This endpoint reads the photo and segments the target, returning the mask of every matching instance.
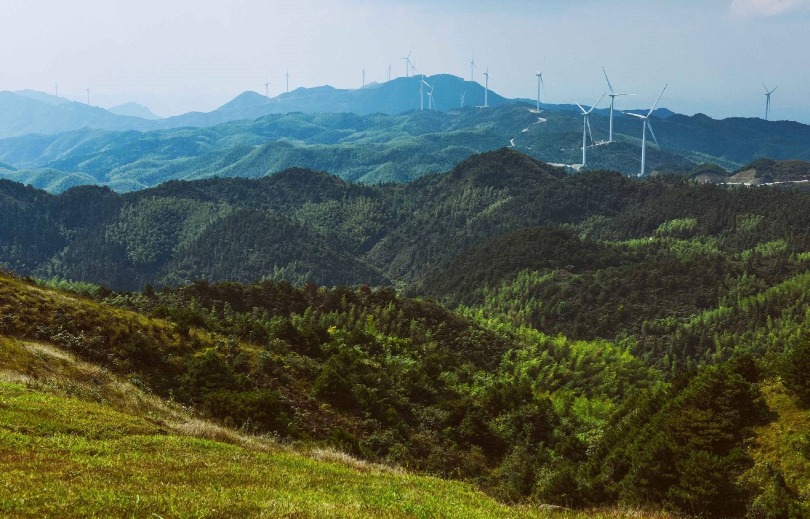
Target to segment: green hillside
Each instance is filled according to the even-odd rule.
[[[521,270],[562,269],[577,275],[564,283],[583,288],[598,269],[575,258],[582,253],[609,258],[601,262],[610,278],[600,282],[610,292],[631,279],[641,263],[654,270],[668,270],[674,284],[689,278],[692,268],[706,270],[706,288],[699,301],[683,308],[684,312],[715,305],[728,284],[724,279],[754,273],[768,283],[793,271],[747,263],[740,254],[761,244],[776,242],[789,254],[807,252],[808,193],[767,187],[758,189],[727,189],[667,175],[636,181],[611,172],[593,171],[573,175],[506,148],[470,158],[444,174],[430,175],[407,185],[358,186],[323,173],[297,169],[254,180],[236,178],[167,183],[155,188],[121,195],[104,188],[85,186],[55,196],[8,182],[0,183],[4,196],[0,201],[0,264],[22,274],[95,283],[124,290],[189,283],[197,279],[251,282],[264,278],[331,285],[349,284],[394,285],[414,294],[428,294],[454,304],[481,298],[484,287],[493,288]],[[563,262],[562,251],[526,243],[546,238],[508,234],[536,227],[572,234],[566,253],[571,259]],[[614,303],[604,300],[606,310]]]

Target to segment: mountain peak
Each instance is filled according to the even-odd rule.
[[[455,182],[463,181],[494,187],[513,187],[525,182],[535,183],[539,180],[544,181],[560,179],[566,175],[563,169],[554,167],[509,148],[502,148],[497,150],[475,155],[458,164],[455,168],[443,175],[444,181]]]
[[[147,107],[134,102],[128,102],[126,103],[114,106],[108,109],[111,113],[118,115],[142,118],[148,120],[157,120],[162,118],[155,114]]]

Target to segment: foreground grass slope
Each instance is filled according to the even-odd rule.
[[[427,477],[420,477],[362,464],[350,465],[317,459],[284,449],[258,450],[231,444],[171,433],[157,421],[118,412],[108,406],[31,389],[19,383],[0,383],[0,467],[5,477],[0,489],[0,515],[41,517],[67,515],[84,516],[178,516],[221,517],[300,514],[304,516],[426,516],[457,515],[472,517],[540,516],[527,509],[518,510],[501,505],[468,485]]]
[[[505,506],[465,483],[409,474],[393,468],[365,463],[328,449],[298,452],[261,437],[250,437],[195,418],[183,409],[145,393],[99,367],[79,361],[71,355],[51,345],[1,337],[0,342],[0,470],[4,475],[0,488],[0,515],[6,517],[88,516],[177,517],[291,516],[302,517],[572,517],[629,517],[637,514],[614,511],[584,513]]]

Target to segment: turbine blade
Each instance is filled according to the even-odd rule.
[[[594,141],[590,124],[589,119],[586,118],[586,123],[592,146],[594,145]]]
[[[593,106],[588,110],[588,114],[593,111],[604,98],[607,94],[607,92],[605,92]]]
[[[647,122],[647,126],[654,141],[659,150],[660,150],[660,147],[655,136],[651,123],[652,122],[648,120]]]
[[[544,83],[542,75],[542,72],[540,75],[540,82],[543,90],[544,92]]]
[[[762,84],[764,88],[766,93],[769,93],[769,89],[767,87],[763,82]]]
[[[771,94],[775,91],[777,90],[778,86],[776,87],[772,90],[770,92]]]
[[[647,115],[647,117],[649,117],[655,109],[668,86],[668,83],[664,88],[654,104],[650,110]]]
[[[625,115],[632,116],[643,120],[646,119],[647,119],[647,117],[637,114],[630,112],[621,112]]]
[[[589,113],[576,101],[573,102],[579,107],[583,114],[583,115]]]
[[[611,93],[615,93],[613,88],[609,80],[603,65],[602,69],[607,83],[610,91]]]

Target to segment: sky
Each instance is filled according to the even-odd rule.
[[[638,95],[618,100],[619,108],[649,107],[665,85],[669,84],[661,105],[685,115],[700,112],[718,118],[733,116],[764,117],[765,99],[762,82],[774,89],[770,119],[787,119],[810,123],[810,0],[362,0],[71,0],[0,0],[0,90],[32,89],[53,93],[74,100],[86,101],[86,87],[91,89],[91,104],[107,107],[130,101],[142,103],[161,116],[214,109],[247,89],[263,93],[268,80],[271,96],[284,92],[285,71],[289,69],[291,89],[329,84],[341,88],[359,88],[365,68],[367,81],[386,81],[390,64],[393,78],[404,75],[404,59],[410,49],[419,74],[451,73],[469,79],[471,57],[477,65],[475,81],[483,82],[483,70],[490,69],[490,88],[504,96],[533,98],[536,94],[535,70],[542,69],[545,86],[543,102],[592,104],[605,92],[604,65],[616,90]]]

